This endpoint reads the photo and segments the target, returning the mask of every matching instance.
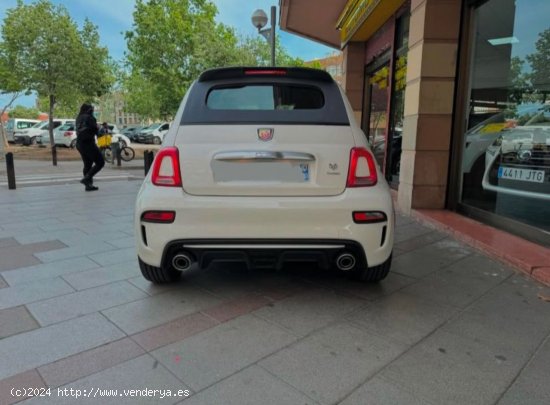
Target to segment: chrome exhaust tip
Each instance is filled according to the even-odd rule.
[[[180,271],[184,271],[190,268],[193,262],[193,260],[189,254],[185,253],[178,253],[173,256],[172,261],[172,265],[176,270]]]
[[[342,253],[337,257],[336,261],[336,265],[339,270],[343,271],[347,271],[351,270],[355,267],[356,263],[356,259],[355,258],[352,254],[348,253]]]

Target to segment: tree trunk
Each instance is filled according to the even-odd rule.
[[[9,145],[5,128],[2,122],[1,123],[1,118],[7,110],[20,95],[20,92],[16,92],[11,95],[11,97],[9,101],[3,108],[0,112],[0,161],[4,160],[4,153],[9,149]]]
[[[54,95],[50,95],[49,98],[49,136],[52,154],[52,162],[54,166],[57,166],[57,153],[53,135],[53,119],[55,99]]]

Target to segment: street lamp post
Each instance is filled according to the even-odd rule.
[[[270,43],[271,47],[271,65],[275,67],[275,43],[276,11],[276,7],[272,5],[271,10],[271,21],[270,19],[271,26],[267,28],[264,28],[267,23],[268,19],[267,15],[263,10],[259,9],[254,12],[251,17],[252,23],[258,30],[258,34],[259,33]]]

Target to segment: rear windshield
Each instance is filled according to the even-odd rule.
[[[262,124],[317,125],[350,125],[342,95],[336,83],[329,81],[308,80],[293,78],[270,78],[242,78],[200,81],[195,82],[189,91],[187,98],[180,125],[236,124]]]
[[[208,108],[216,110],[282,110],[319,109],[324,106],[324,97],[322,92],[319,88],[287,85],[267,85],[248,85],[224,87],[215,88],[210,91],[207,98],[207,104]]]

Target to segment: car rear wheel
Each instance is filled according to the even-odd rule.
[[[141,272],[144,278],[156,284],[160,284],[173,282],[180,278],[181,272],[180,272],[170,267],[169,268],[152,266],[145,263],[138,257],[139,264]]]
[[[73,139],[70,143],[69,147],[72,149],[76,148],[76,139]]]
[[[352,279],[362,281],[374,283],[381,281],[386,278],[388,274],[391,267],[392,255],[390,254],[389,258],[383,263],[377,266],[366,268],[358,268],[354,269],[350,275]]]

